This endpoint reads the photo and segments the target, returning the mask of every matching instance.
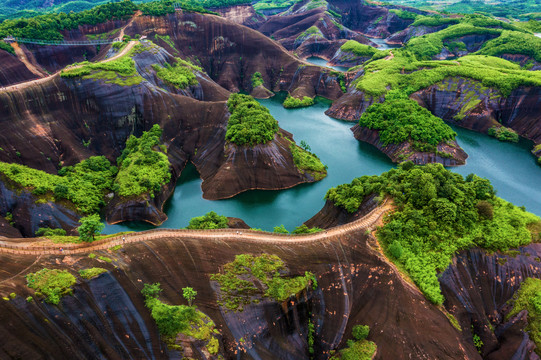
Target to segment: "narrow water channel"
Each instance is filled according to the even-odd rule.
[[[283,223],[289,231],[301,224],[319,211],[324,204],[324,196],[328,189],[337,185],[350,182],[355,177],[380,174],[395,166],[388,158],[370,145],[358,142],[350,130],[353,123],[333,119],[323,114],[331,103],[321,99],[312,107],[301,109],[287,110],[282,107],[283,98],[277,95],[274,98],[260,101],[278,121],[282,128],[294,134],[294,139],[298,142],[305,140],[328,168],[328,177],[316,183],[300,185],[288,190],[274,191],[248,191],[228,200],[210,201],[202,198],[201,181],[194,167],[190,166],[185,169],[177,184],[174,194],[166,205],[165,210],[169,218],[161,227],[168,228],[186,227],[192,217],[199,216],[213,210],[222,215],[242,218],[251,227],[269,230]],[[504,143],[482,134],[455,127],[459,143],[469,155],[466,165],[450,169],[465,176],[471,172],[490,179],[497,191],[499,196],[519,206],[524,205],[528,210],[541,216],[541,167],[536,164],[536,160],[530,152],[531,146],[526,140],[516,144]],[[105,233],[153,228],[151,225],[133,222],[106,226]]]

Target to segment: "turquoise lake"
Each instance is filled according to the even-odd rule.
[[[297,143],[304,139],[328,168],[328,176],[319,182],[300,185],[288,190],[272,191],[248,191],[231,199],[212,201],[202,199],[201,181],[193,165],[187,166],[178,182],[174,193],[164,209],[169,218],[161,227],[168,228],[179,228],[187,226],[190,219],[213,210],[222,215],[241,218],[251,227],[272,230],[274,226],[284,224],[288,230],[292,230],[317,213],[324,204],[324,196],[329,188],[348,182],[358,176],[380,174],[396,166],[384,155],[368,144],[357,142],[350,129],[354,124],[327,117],[324,113],[331,103],[322,99],[310,108],[287,110],[280,105],[283,98],[277,97],[261,101],[278,121],[282,128],[292,133]],[[541,215],[541,167],[537,165],[535,157],[530,153],[531,142],[523,140],[517,144],[500,142],[486,135],[455,127],[458,142],[469,155],[466,165],[450,169],[464,175],[474,173],[491,180],[499,196],[519,206],[525,205],[528,211]],[[141,230],[153,228],[150,224],[129,222],[115,225],[106,225],[105,233],[112,233],[130,230]]]

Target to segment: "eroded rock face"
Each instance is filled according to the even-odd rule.
[[[384,101],[384,95],[377,98],[367,95],[353,87],[350,87],[347,93],[336,101],[334,101],[330,108],[324,113],[331,117],[346,121],[357,122],[366,109],[374,103],[380,103]],[[356,78],[363,75],[364,70],[361,70],[356,76]]]
[[[463,337],[465,341],[471,341],[472,335],[472,326],[474,332],[479,335],[484,344],[482,351],[484,357],[488,359],[540,359],[533,351],[535,345],[524,331],[527,321],[526,313],[522,312],[507,321],[506,316],[511,309],[507,303],[527,277],[539,278],[541,267],[538,259],[541,254],[541,245],[533,244],[519,249],[519,254],[515,256],[499,254],[490,255],[479,249],[474,249],[463,252],[456,257],[451,266],[445,270],[439,279],[446,300],[444,305],[459,321],[463,331]]]
[[[289,188],[301,183],[315,181],[313,177],[307,173],[304,174],[296,168],[290,149],[292,134],[282,131],[276,134],[274,140],[264,144],[259,144],[252,147],[238,146],[232,143],[217,143],[223,146],[219,148],[210,143],[207,144],[210,151],[204,150],[196,155],[193,161],[203,179],[202,188],[204,198],[213,200],[218,199],[228,198],[250,189],[280,189]]]
[[[265,88],[275,92],[282,91],[296,92],[303,96],[313,97],[319,95],[334,100],[342,95],[340,86],[329,70],[307,64],[287,52],[283,47],[259,32],[237,24],[223,18],[215,16],[181,12],[162,17],[138,17],[132,25],[125,30],[129,34],[144,34],[151,38],[155,35],[169,35],[175,46],[170,52],[197,59],[208,75],[218,84],[229,91],[252,90],[251,78],[256,71],[262,74]],[[156,40],[163,48],[170,49],[164,40]]]
[[[2,177],[0,177],[0,214],[2,217],[0,221],[0,236],[13,237],[32,237],[40,227],[72,229],[79,225],[78,221],[79,216],[75,210],[69,207],[69,204],[51,203],[40,203],[38,198],[27,191],[16,189]],[[12,215],[12,220],[16,225],[16,227],[11,226],[4,218],[8,212]]]
[[[172,55],[160,47],[147,43],[144,51],[138,51],[133,55],[138,75],[144,79],[137,85],[123,86],[92,79],[53,77],[50,81],[0,94],[0,107],[4,112],[0,122],[5,131],[0,134],[0,161],[15,162],[56,174],[58,164],[72,165],[91,156],[104,154],[114,163],[124,147],[127,138],[132,134],[138,136],[155,124],[159,124],[163,131],[163,141],[168,149],[168,156],[172,166],[172,179],[154,197],[148,194],[127,198],[112,198],[104,211],[108,222],[115,223],[128,220],[143,220],[159,226],[167,217],[161,209],[174,190],[174,186],[188,160],[196,165],[203,179],[204,197],[210,199],[227,198],[250,189],[274,189],[288,188],[303,182],[315,181],[311,176],[301,173],[294,165],[289,147],[291,134],[283,132],[270,143],[253,147],[239,147],[225,142],[225,133],[229,114],[225,103],[230,93],[203,73],[196,70],[197,84],[182,90],[177,89],[157,78],[151,66],[175,62]],[[318,90],[328,95],[340,91],[336,76],[317,67],[300,65],[280,48],[274,48],[282,55],[288,56],[290,68],[296,69],[289,79],[281,77],[275,87],[290,86],[295,96],[314,95]],[[256,31],[219,19],[226,22],[224,26],[252,34]],[[199,15],[201,21],[209,26],[209,20]]]
[[[451,166],[464,165],[468,156],[455,140],[441,143],[436,146],[438,153],[419,152],[413,148],[411,143],[407,142],[399,144],[391,144],[385,145],[380,139],[378,130],[372,130],[365,127],[362,127],[357,124],[352,128],[355,138],[360,141],[366,142],[374,146],[390,158],[393,162],[398,163],[404,161],[411,161],[415,164],[440,163],[446,166]],[[443,153],[448,154],[449,157],[442,156]]]
[[[386,39],[387,42],[391,44],[405,44],[412,38],[440,31],[444,29],[450,25],[444,25],[435,27],[427,26],[411,26],[401,31],[395,33]]]
[[[378,202],[376,198],[376,193],[365,197],[363,201],[356,212],[350,213],[345,209],[335,206],[332,202],[327,200],[323,208],[315,215],[304,223],[310,228],[315,227],[326,229],[349,223],[363,217],[378,206]]]
[[[485,88],[475,81],[461,78],[448,78],[442,82],[415,93],[411,96],[435,115],[447,121],[454,123],[459,126],[482,132],[486,132],[490,127],[500,123],[515,130],[520,135],[533,141],[537,144],[541,142],[541,117],[538,110],[541,105],[541,88],[535,87],[522,87],[512,91],[509,96],[503,97],[495,90]]]
[[[13,301],[0,301],[0,333],[4,339],[0,348],[11,356],[30,358],[45,353],[58,359],[73,359],[73,352],[87,358],[111,357],[117,347],[121,358],[174,358],[175,354],[167,350],[159,340],[157,330],[140,293],[144,283],[161,282],[163,291],[159,299],[171,304],[184,304],[179,290],[189,285],[197,291],[196,305],[215,322],[223,337],[225,358],[236,358],[237,354],[246,359],[308,359],[307,328],[307,312],[311,312],[315,327],[315,359],[328,359],[329,350],[344,347],[354,325],[365,324],[372,328],[368,339],[378,344],[376,359],[480,359],[472,344],[464,340],[439,309],[426,301],[419,291],[401,279],[396,271],[367,241],[364,231],[311,244],[294,245],[245,242],[241,239],[229,240],[172,238],[127,244],[119,252],[103,254],[115,258],[112,266],[85,256],[44,256],[34,264],[35,257],[0,254],[0,262],[8,265],[0,275],[0,290],[4,293],[16,292],[19,296]],[[291,276],[303,275],[306,270],[317,276],[318,288],[289,299],[285,305],[264,299],[259,303],[246,306],[243,312],[235,313],[226,312],[216,304],[216,289],[208,277],[242,253],[259,254],[263,253],[276,254],[285,262]],[[25,286],[23,275],[58,262],[55,268],[69,267],[74,270],[96,266],[106,267],[111,272],[95,279],[75,285],[74,295],[63,298],[58,307],[36,301],[28,303],[23,299],[31,293]],[[22,275],[3,282],[21,271]]]
[[[3,50],[0,50],[0,87],[2,87],[34,79],[38,77],[36,74],[34,74],[16,57]]]
[[[223,8],[217,8],[212,10],[218,13],[225,18],[239,24],[253,28],[258,27],[261,22],[265,20],[264,17],[256,13],[252,5],[239,5]]]

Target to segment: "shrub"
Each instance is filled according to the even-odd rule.
[[[284,108],[293,108],[306,107],[310,106],[314,104],[314,100],[310,97],[304,96],[302,100],[300,99],[295,98],[288,95],[283,104]]]
[[[399,259],[401,258],[403,253],[403,249],[399,240],[394,240],[389,247],[389,250],[391,254],[395,259]]]
[[[48,227],[42,227],[44,228],[40,228],[36,231],[35,236],[39,237],[40,236],[48,237],[51,236],[66,236],[66,231],[60,228],[53,229]]]
[[[355,340],[364,340],[368,337],[370,329],[369,326],[365,325],[354,325],[352,329],[352,335]]]
[[[259,72],[255,72],[252,76],[251,80],[252,82],[252,87],[255,88],[264,84],[264,81],[261,73]]]
[[[259,296],[268,297],[280,302],[287,300],[291,296],[306,288],[310,285],[317,286],[317,282],[314,275],[307,271],[304,276],[290,277],[285,276],[285,265],[281,259],[275,255],[263,254],[260,256],[255,256],[247,254],[242,254],[236,256],[234,261],[224,265],[223,272],[211,275],[211,280],[217,282],[220,287],[220,303],[225,306],[228,310],[237,311],[242,311],[243,306],[259,300],[252,297]]]
[[[513,142],[517,142],[519,141],[519,137],[517,133],[513,130],[509,128],[502,126],[498,127],[492,127],[488,129],[488,135],[495,137],[499,140],[502,141]]]
[[[296,227],[292,233],[293,234],[307,234],[319,232],[323,231],[323,229],[317,227],[309,228],[307,225],[303,224],[300,226]]]
[[[213,229],[228,228],[228,220],[226,216],[220,215],[213,211],[211,211],[203,216],[197,217],[192,218],[189,222],[187,229]]]
[[[319,180],[323,178],[327,175],[327,168],[316,155],[307,150],[305,150],[293,143],[290,146],[290,150],[292,154],[293,160],[296,166],[303,174],[307,173],[314,177],[315,180]]]
[[[58,304],[62,296],[73,292],[71,288],[76,282],[75,277],[67,271],[63,270],[45,268],[35,273],[30,273],[26,276],[28,288],[29,287],[46,296],[46,301],[53,304]]]
[[[283,224],[282,225],[274,227],[273,232],[276,233],[280,233],[289,234],[289,232],[285,227]]]
[[[268,109],[259,104],[253,97],[239,94],[232,94],[229,99],[227,104],[231,114],[227,125],[226,140],[241,146],[246,145],[251,146],[259,144],[263,144],[274,139],[274,136],[279,129],[277,121],[273,118]]]
[[[84,279],[91,279],[96,277],[103,273],[107,272],[107,270],[103,268],[96,267],[92,267],[94,268],[84,269],[79,271],[79,275]]]
[[[151,67],[156,71],[156,75],[167,83],[176,87],[180,89],[184,89],[190,86],[197,85],[198,83],[194,70],[202,71],[201,69],[188,62],[183,60],[177,57],[174,67],[167,63],[165,63],[165,68],[155,64]]]
[[[512,309],[506,316],[506,320],[509,320],[523,310],[527,310],[527,324],[526,329],[528,332],[530,339],[532,339],[536,345],[535,352],[541,356],[541,280],[534,278],[526,278],[514,295],[511,301]]]
[[[149,131],[146,131],[138,138],[133,135],[126,141],[126,146],[121,155],[117,160],[119,166],[119,170],[115,182],[115,192],[121,197],[137,196],[148,193],[153,197],[155,193],[159,192],[162,186],[168,183],[171,178],[170,163],[164,151],[160,146],[160,138],[163,132],[156,123]]]

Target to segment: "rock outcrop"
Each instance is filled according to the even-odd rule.
[[[415,149],[411,142],[404,142],[400,144],[390,144],[386,145],[380,141],[379,131],[355,125],[352,130],[356,139],[360,141],[366,142],[374,146],[390,158],[393,162],[397,163],[405,161],[411,161],[415,164],[440,163],[446,166],[451,166],[464,165],[468,156],[455,140],[440,143],[436,147],[437,152],[421,152]]]
[[[160,299],[171,304],[184,304],[180,291],[188,285],[197,291],[196,306],[214,321],[222,336],[225,358],[294,359],[308,359],[308,322],[311,318],[315,325],[314,342],[315,359],[327,359],[329,351],[345,346],[354,325],[365,324],[370,326],[369,340],[374,341],[378,347],[375,359],[481,359],[471,342],[465,340],[437,307],[427,302],[418,290],[402,279],[396,269],[371,247],[364,230],[358,233],[311,244],[294,245],[244,242],[241,238],[224,241],[181,238],[174,238],[127,244],[117,252],[96,252],[114,259],[111,265],[83,255],[64,256],[60,254],[44,256],[37,260],[35,256],[18,256],[0,253],[0,261],[6,265],[0,275],[0,292],[5,295],[14,292],[18,295],[14,300],[0,302],[0,334],[4,340],[0,349],[12,357],[32,358],[45,354],[61,359],[113,357],[166,359],[176,356],[160,340],[157,328],[140,292],[144,283],[161,282],[163,290]],[[310,271],[316,275],[318,287],[289,300],[284,304],[265,299],[247,306],[240,313],[222,312],[216,302],[216,289],[208,276],[217,272],[236,255],[243,254],[275,254],[283,260],[292,277]],[[29,303],[24,299],[33,293],[25,285],[24,275],[44,267],[76,270],[95,266],[106,267],[109,272],[89,281],[79,279],[72,296],[64,297],[58,307],[43,303],[38,299]]]
[[[463,330],[462,334],[464,341],[472,341],[472,332],[478,335],[483,343],[482,352],[483,357],[487,359],[540,359],[533,351],[535,345],[524,331],[527,322],[526,313],[522,312],[510,319],[505,318],[511,309],[507,303],[527,277],[539,278],[541,267],[539,260],[541,253],[541,245],[533,244],[525,247],[519,248],[518,255],[507,255],[498,253],[490,255],[480,249],[474,249],[462,252],[439,278],[444,296],[446,300],[444,305],[458,320]]]

